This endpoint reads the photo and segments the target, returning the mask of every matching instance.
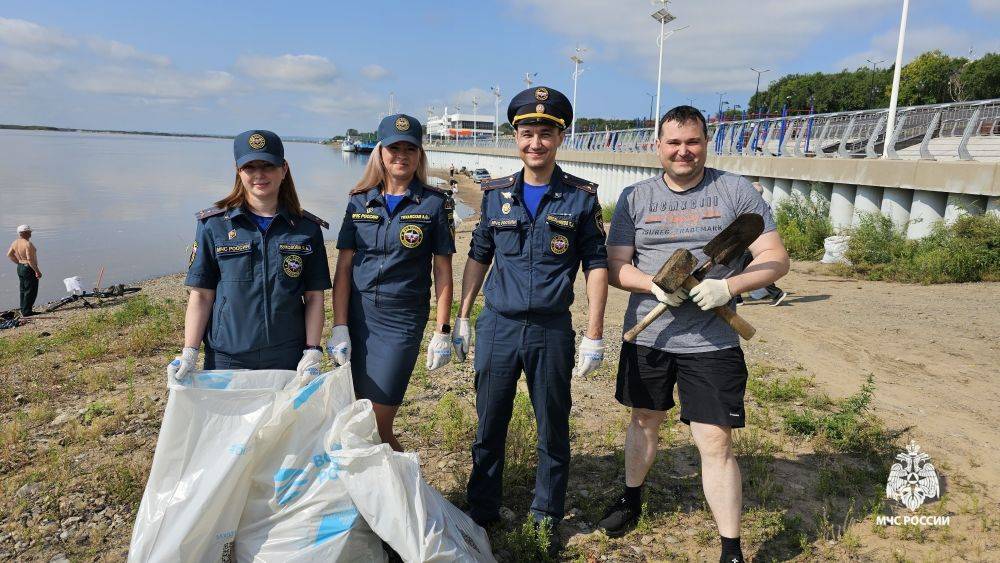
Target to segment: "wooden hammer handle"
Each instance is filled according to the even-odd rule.
[[[656,306],[646,314],[644,318],[631,329],[622,337],[625,342],[633,342],[638,335],[640,333],[654,321],[665,312],[668,307],[666,304],[658,302]]]
[[[745,340],[750,340],[755,334],[755,328],[747,321],[729,308],[728,304],[713,308],[713,312],[721,318],[741,336]],[[690,275],[683,283],[684,288],[690,291],[699,283],[697,279]]]

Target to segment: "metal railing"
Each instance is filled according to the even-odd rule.
[[[744,156],[838,158],[879,158],[887,147],[889,159],[920,159],[955,158],[961,160],[977,160],[969,150],[970,140],[989,136],[997,141],[983,158],[1000,160],[1000,99],[985,100],[898,108],[896,114],[896,131],[894,137],[886,143],[885,132],[888,110],[884,109],[740,120],[709,124],[709,148],[712,154]],[[640,153],[654,151],[655,135],[653,128],[633,129],[577,133],[572,139],[568,134],[562,148],[586,152],[607,152]],[[504,136],[495,141],[478,139],[476,145],[482,147],[515,148],[514,137]],[[473,147],[472,140],[434,140],[431,145]]]

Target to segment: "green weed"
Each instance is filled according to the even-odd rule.
[[[449,451],[456,452],[464,450],[472,441],[475,431],[474,423],[461,404],[461,400],[453,393],[447,392],[439,401],[435,409],[434,418],[435,424],[442,435],[442,446]]]
[[[778,231],[790,256],[802,260],[817,260],[822,257],[824,251],[823,240],[833,234],[833,227],[829,217],[829,202],[820,197],[803,197],[798,194],[781,201],[775,210],[775,218]]]

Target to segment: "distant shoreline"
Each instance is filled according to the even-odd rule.
[[[135,135],[171,137],[227,139],[233,139],[234,135],[187,133],[179,133],[148,131],[137,131],[98,129],[71,128],[37,125],[0,124],[0,129],[15,130],[38,131],[91,133],[101,133]],[[290,136],[282,138],[286,142],[304,142],[322,144],[328,140]]]

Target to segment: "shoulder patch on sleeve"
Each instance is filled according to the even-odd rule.
[[[512,186],[515,182],[515,175],[510,175],[508,176],[481,182],[481,190],[486,191],[500,188],[504,188]]]
[[[211,207],[202,210],[196,213],[196,219],[203,220],[213,216],[219,215],[225,212],[227,209],[216,207]]]
[[[598,184],[572,175],[567,173],[563,173],[562,181],[567,184],[587,192],[596,194],[597,192]]]
[[[329,229],[329,223],[323,219],[303,209],[302,211],[303,217],[312,221],[316,223],[325,229]]]

